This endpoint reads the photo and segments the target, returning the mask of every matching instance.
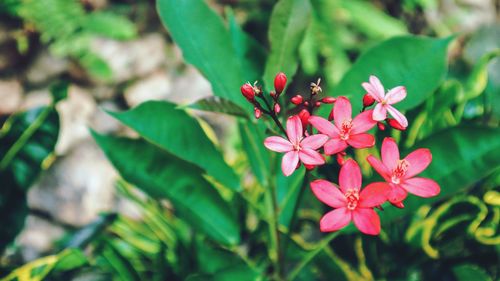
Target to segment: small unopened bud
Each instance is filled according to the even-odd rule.
[[[304,109],[302,109],[299,113],[298,115],[301,121],[303,128],[307,128],[306,127],[308,124],[308,120],[310,116],[310,114],[308,110]]]
[[[395,203],[391,202],[392,205],[396,207],[401,209],[404,208],[404,204],[403,201],[399,201],[401,202],[397,202]]]
[[[321,106],[321,102],[320,101],[316,101],[318,102],[315,102],[315,107],[320,107]]]
[[[337,163],[341,166],[345,163],[344,154],[342,153],[337,153],[336,156]]]
[[[300,105],[303,101],[303,97],[301,95],[297,95],[291,98],[291,102],[296,105]]]
[[[385,125],[381,122],[377,122],[378,129],[382,131],[386,130],[385,129]]]
[[[386,123],[387,121],[388,125],[397,130],[404,131],[406,130],[406,127],[404,127],[396,120],[392,118],[387,118]]]
[[[313,165],[304,164],[304,165],[307,170],[311,170],[315,168],[317,166]]]
[[[254,110],[254,115],[256,119],[259,119],[262,115],[262,111],[257,107],[255,107]]]
[[[255,94],[254,89],[252,85],[248,83],[244,83],[246,84],[242,85],[240,89],[242,94],[248,101],[253,102],[255,99]]]
[[[373,104],[375,101],[375,99],[368,93],[363,96],[363,107],[367,107],[373,105]]]
[[[270,96],[274,99],[276,99],[277,96],[275,91],[270,91]]]
[[[274,87],[277,94],[277,95],[281,94],[285,87],[287,82],[287,78],[285,74],[282,72],[281,72],[277,74],[274,80]]]
[[[334,119],[333,110],[331,110],[328,117],[328,120],[331,121]]]
[[[337,98],[331,97],[325,97],[320,101],[326,104],[331,104],[335,103],[336,99]]]
[[[309,102],[307,101],[305,101],[304,104],[304,106],[308,107],[309,106]]]
[[[279,113],[281,109],[279,104],[277,103],[275,103],[274,106],[274,111],[277,115]]]

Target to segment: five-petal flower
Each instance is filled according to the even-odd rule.
[[[325,180],[316,180],[311,183],[311,188],[315,196],[322,202],[335,209],[329,212],[323,216],[320,222],[320,230],[324,232],[329,232],[336,231],[348,225],[351,220],[354,221],[355,226],[363,233],[371,235],[377,235],[380,231],[380,218],[373,208],[380,205],[387,200],[388,184],[379,182],[370,184],[361,190],[362,180],[361,172],[358,164],[353,160],[349,158],[341,168],[339,176],[339,183],[340,189],[334,184]]]
[[[373,119],[377,121],[384,121],[387,117],[387,113],[388,111],[401,126],[406,128],[408,126],[408,122],[405,116],[400,112],[392,106],[394,104],[404,99],[407,95],[406,88],[402,86],[398,86],[390,90],[385,95],[385,90],[379,79],[375,76],[371,75],[369,79],[369,83],[362,83],[363,88],[374,98],[377,103],[373,111]]]
[[[316,134],[305,137],[300,117],[296,115],[288,118],[286,125],[286,131],[288,139],[277,136],[272,136],[265,139],[264,144],[267,148],[273,151],[285,153],[282,160],[282,170],[285,176],[291,175],[297,167],[299,160],[306,165],[321,165],[325,163],[325,160],[322,155],[318,152],[316,150],[323,146],[328,139],[328,136],[321,134]]]
[[[345,97],[340,97],[336,100],[333,112],[334,124],[323,118],[316,116],[311,116],[308,121],[320,132],[329,136],[331,138],[325,143],[324,148],[325,154],[332,155],[344,151],[349,145],[355,148],[364,148],[371,147],[375,144],[375,140],[372,135],[365,133],[376,125],[376,121],[373,120],[372,115],[372,110],[364,111],[352,119],[352,109],[350,101]]]
[[[370,164],[385,180],[391,188],[387,199],[392,203],[397,204],[406,198],[408,192],[424,198],[436,196],[440,191],[440,187],[434,180],[426,178],[416,177],[415,176],[425,170],[432,160],[432,155],[428,149],[422,148],[416,150],[407,155],[404,159],[400,159],[399,150],[395,140],[389,137],[384,139],[381,150],[381,154],[382,162],[370,154],[367,159]]]

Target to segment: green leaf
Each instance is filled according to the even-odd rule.
[[[241,107],[234,103],[229,100],[220,97],[214,96],[210,96],[212,97],[207,97],[199,100],[191,104],[180,107],[183,108],[189,108],[206,111],[222,113],[234,116],[243,118],[248,119],[248,116],[245,111]]]
[[[474,265],[468,264],[464,264],[462,265],[456,266],[452,268],[454,274],[458,281],[466,281],[470,280],[481,281],[490,281],[493,279],[482,269]]]
[[[184,160],[203,168],[207,173],[223,184],[232,189],[237,191],[241,190],[238,177],[232,168],[227,165],[220,152],[208,138],[198,122],[183,110],[177,109],[175,104],[158,101],[151,101],[142,104],[131,110],[124,112],[107,112],[111,115],[140,134],[144,138],[155,145]]]
[[[402,36],[389,39],[373,47],[362,54],[333,91],[333,95],[344,95],[350,98],[354,112],[360,112],[362,105],[362,98],[366,91],[360,85],[368,80],[370,75],[375,75],[380,79],[386,89],[401,85],[406,87],[408,94],[404,100],[396,105],[397,109],[404,110],[412,108],[420,104],[437,89],[447,72],[447,47],[453,38],[439,39],[433,39],[424,37],[408,36]]]
[[[280,211],[279,218],[279,223],[289,229],[294,209],[298,202],[301,194],[301,190],[304,180],[305,168],[302,166],[291,175],[292,176],[285,177],[281,171],[281,155],[276,162],[276,166],[275,170],[277,174],[276,176],[277,196]]]
[[[257,179],[263,186],[267,185],[269,176],[270,164],[270,159],[271,159],[269,151],[263,145],[265,137],[264,130],[265,132],[265,126],[261,123],[255,124],[250,121],[246,122],[241,121],[237,123],[240,132],[243,148],[247,154],[248,160],[253,171]]]
[[[196,67],[210,82],[215,95],[228,99],[245,108],[250,113],[251,108],[246,100],[241,94],[239,89],[242,84],[252,77],[243,72],[241,66],[246,64],[239,63],[239,57],[232,44],[233,41],[229,32],[221,18],[202,0],[186,0],[182,1],[170,0],[159,0],[157,3],[157,10],[164,25],[166,26],[175,42],[182,50],[185,60]]]
[[[401,209],[393,208],[387,208],[384,212],[380,212],[383,222],[415,212],[418,207],[435,201],[464,191],[464,190],[491,173],[500,166],[500,128],[470,127],[463,126],[448,129],[436,134],[432,135],[416,144],[410,151],[400,154],[403,158],[410,152],[417,148],[427,148],[431,150],[433,160],[427,169],[419,176],[433,179],[441,186],[441,193],[437,196],[432,198],[426,199],[410,195],[405,201],[405,208]]]
[[[189,223],[194,228],[201,231],[218,242],[228,245],[238,244],[240,239],[238,223],[227,202],[223,200],[218,192],[203,178],[201,169],[160,149],[156,146],[145,141],[103,136],[93,132],[94,138],[109,159],[124,179],[140,188],[151,196],[157,198],[166,198],[170,200],[178,212],[180,217]]]
[[[263,79],[265,84],[269,88],[273,83],[275,75],[279,72],[284,72],[290,79],[295,73],[298,66],[298,52],[308,26],[311,12],[311,6],[308,0],[280,0],[275,6],[272,13],[268,36],[271,46],[271,50],[267,61]]]
[[[94,12],[87,15],[82,23],[82,28],[87,32],[88,32],[104,36],[105,37],[122,40],[132,39],[137,36],[137,31],[135,25],[130,21],[126,18],[109,12]]]

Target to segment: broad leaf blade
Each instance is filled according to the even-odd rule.
[[[223,184],[234,190],[241,190],[239,179],[231,167],[228,166],[224,160],[221,153],[207,137],[198,122],[184,111],[176,108],[176,105],[167,102],[151,101],[142,104],[131,110],[119,113],[115,112],[108,112],[114,117],[123,123],[136,131],[143,137],[152,143],[184,160],[203,168],[207,173]]]
[[[181,107],[182,108],[190,108],[205,111],[215,112],[222,113],[234,116],[248,119],[248,116],[245,111],[241,107],[234,103],[229,100],[220,97],[214,96],[201,99],[191,104]]]
[[[181,217],[187,221],[192,226],[218,242],[228,245],[234,245],[239,243],[239,232],[238,223],[232,213],[229,205],[225,202],[217,191],[203,178],[201,169],[170,154],[143,140],[135,140],[104,136],[93,133],[94,138],[124,179],[140,188],[153,197],[170,199]]]

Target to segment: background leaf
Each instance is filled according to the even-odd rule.
[[[214,96],[201,99],[191,104],[180,107],[183,108],[189,108],[206,111],[222,113],[234,116],[248,119],[248,116],[245,111],[241,107],[234,103],[229,100],[220,97]]]

